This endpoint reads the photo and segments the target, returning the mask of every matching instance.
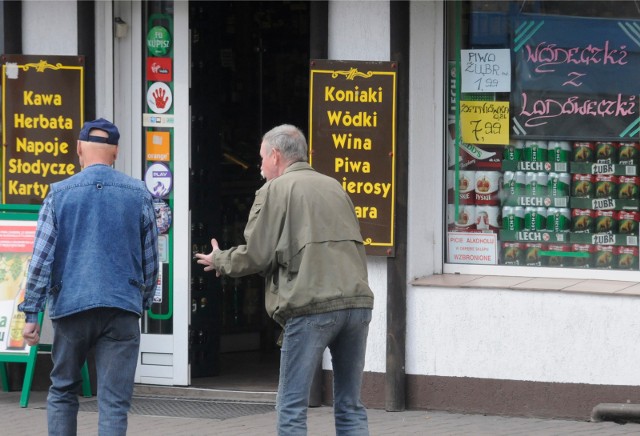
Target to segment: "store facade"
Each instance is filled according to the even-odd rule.
[[[409,158],[399,161],[407,175],[406,194],[397,185],[398,202],[406,204],[406,216],[398,215],[396,246],[407,252],[402,284],[395,285],[392,258],[368,256],[370,281],[376,300],[366,359],[363,399],[369,407],[389,408],[389,382],[401,380],[404,406],[470,412],[585,418],[599,402],[640,402],[635,364],[640,355],[638,286],[638,175],[637,86],[632,79],[640,40],[636,35],[640,14],[630,2],[536,2],[534,6],[511,2],[404,2],[408,26],[398,27],[398,5],[387,2],[327,2],[322,16],[306,2],[173,2],[94,2],[94,72],[94,114],[116,120],[123,137],[117,169],[145,180],[156,196],[163,229],[163,279],[155,306],[143,321],[143,339],[137,383],[192,387],[203,377],[217,377],[226,354],[249,352],[278,355],[268,344],[279,331],[264,318],[258,279],[225,282],[202,275],[190,260],[214,236],[232,246],[241,232],[251,195],[260,182],[254,167],[260,134],[278,122],[295,122],[306,130],[309,61],[322,40],[327,60],[397,61],[407,92],[398,94],[398,137],[403,139]],[[77,2],[21,2],[22,55],[79,55],[84,35],[77,18],[85,13]],[[406,321],[400,361],[390,329],[399,313]],[[41,24],[44,16],[60,23],[53,36]],[[330,356],[323,361],[325,387],[330,388]],[[403,375],[390,374],[389,362],[403,366]],[[404,31],[407,37],[406,53],[396,53]],[[394,307],[401,294],[404,310]]]

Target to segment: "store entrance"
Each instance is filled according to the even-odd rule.
[[[308,115],[309,6],[307,2],[198,2],[190,2],[189,26],[191,33],[191,150],[190,199],[192,252],[210,252],[210,238],[215,237],[224,249],[244,242],[243,231],[255,192],[264,183],[259,174],[259,147],[262,134],[273,126],[284,123],[294,124],[306,131]],[[193,261],[191,267],[191,320],[189,340],[192,385],[198,387],[276,391],[279,362],[279,350],[275,343],[280,332],[279,326],[266,316],[264,308],[264,284],[258,275],[234,279],[216,277],[211,273],[206,273]]]

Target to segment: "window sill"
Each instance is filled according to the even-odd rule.
[[[479,288],[508,289],[515,290],[556,291],[580,293],[635,296],[640,296],[640,283],[633,281],[596,280],[592,279],[584,280],[575,279],[520,277],[506,276],[490,276],[459,274],[442,274],[424,277],[414,280],[410,284],[417,287]]]

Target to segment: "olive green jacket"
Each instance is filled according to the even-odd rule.
[[[368,284],[366,257],[359,226],[352,202],[336,180],[315,171],[306,162],[298,162],[289,166],[282,175],[265,183],[256,193],[244,233],[246,244],[216,252],[214,256],[214,265],[219,273],[233,277],[259,273],[265,277],[265,304],[267,313],[282,326],[287,319],[298,316],[352,308],[373,308],[373,294]]]

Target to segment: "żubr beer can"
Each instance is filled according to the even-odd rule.
[[[529,243],[525,243],[524,252],[525,250],[525,266],[542,266],[542,257],[539,252],[544,251],[545,247],[542,243],[534,242]]]
[[[518,231],[524,229],[524,217],[525,213],[523,207],[519,206],[511,207],[513,206],[504,206],[502,209],[502,228],[505,230]]]
[[[503,160],[510,161],[520,161],[522,158],[522,154],[524,147],[524,141],[520,140],[512,140],[505,148],[503,154]]]
[[[617,183],[618,185],[618,176],[607,174],[596,174],[594,178],[594,198],[616,198],[618,191]]]
[[[572,266],[580,268],[589,268],[593,263],[592,258],[594,250],[594,246],[589,244],[571,244],[572,252],[577,253],[585,253],[585,256],[577,257],[573,257]]]
[[[545,141],[540,141],[537,140],[533,141],[526,141],[524,147],[524,161],[535,162],[543,162],[547,161],[548,143]]]
[[[525,214],[524,229],[531,231],[538,231],[546,229],[547,211],[546,207],[534,207],[530,206],[525,208]]]
[[[569,162],[571,157],[572,151],[570,142],[566,141],[548,141],[548,160],[551,162],[557,162],[562,163]]]
[[[595,268],[606,269],[611,269],[614,263],[614,245],[596,245],[594,248],[594,253],[593,255]]]
[[[592,142],[582,142],[578,141],[573,143],[573,151],[572,160],[575,162],[593,162],[595,158],[594,143]]]
[[[618,226],[618,233],[628,235],[638,235],[639,224],[640,220],[640,212],[636,211],[626,211],[622,210],[617,212],[617,216],[616,218]]]
[[[586,198],[590,198],[593,196],[594,184],[594,176],[590,174],[573,174],[572,177],[571,192],[571,196],[575,197]]]
[[[596,210],[594,213],[594,229],[595,233],[616,233],[617,229],[617,219],[618,215],[615,211],[611,210]]]
[[[618,176],[617,195],[619,199],[638,199],[640,191],[639,187],[640,183],[640,178],[636,176]]]
[[[509,265],[520,266],[524,264],[524,244],[520,242],[514,242],[509,241],[505,242],[502,242],[502,263],[505,265]]]
[[[595,159],[597,163],[612,164],[617,163],[617,143],[613,142],[604,142],[600,141],[595,143]]]
[[[562,267],[569,265],[568,259],[570,258],[560,255],[555,255],[551,252],[557,252],[562,253],[571,251],[571,247],[566,244],[548,244],[547,251],[551,253],[544,257],[546,260],[546,262],[542,262],[547,266],[554,267]]]
[[[594,215],[593,210],[587,209],[571,209],[571,215],[572,219],[571,222],[571,231],[578,233],[593,233],[594,227]]]
[[[559,208],[551,207],[547,209],[546,230],[554,232],[568,232],[570,227],[571,221],[571,216],[569,208]]]
[[[618,156],[617,154],[618,163],[622,165],[635,165],[639,164],[640,150],[640,143],[634,142],[622,142],[618,144],[617,150]]]
[[[546,192],[548,176],[546,172],[525,172],[525,195],[532,196],[542,196],[546,195]]]
[[[502,173],[497,171],[478,171],[475,175],[475,205],[498,205],[500,201],[499,194],[500,186],[502,178]]]
[[[624,270],[637,270],[639,266],[639,251],[638,247],[634,246],[616,246],[614,252],[615,256],[614,261],[614,268]]]
[[[548,174],[547,189],[547,195],[555,198],[569,196],[570,190],[571,177],[569,173],[558,173],[552,172]]]

